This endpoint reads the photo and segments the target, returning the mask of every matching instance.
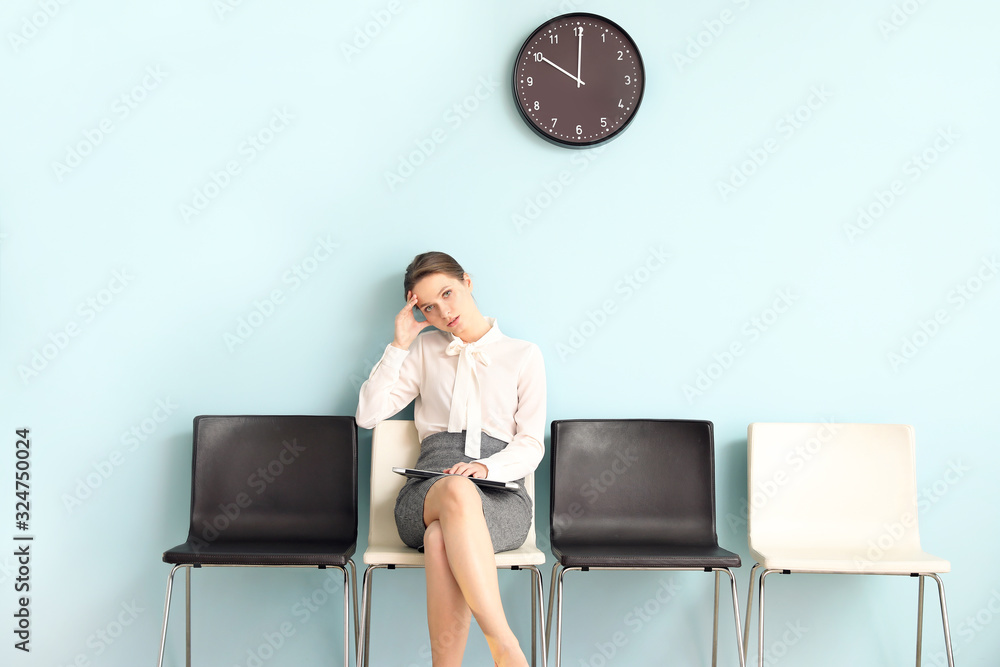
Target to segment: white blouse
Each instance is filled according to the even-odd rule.
[[[394,415],[414,399],[414,421],[421,442],[433,433],[467,431],[466,454],[488,468],[488,479],[512,482],[535,470],[544,456],[544,445],[546,386],[543,360],[538,345],[508,337],[501,332],[494,319],[488,318],[491,329],[478,341],[466,344],[452,334],[432,329],[419,335],[407,351],[389,345],[361,389],[356,417],[359,427],[372,428],[379,422]],[[508,443],[503,450],[486,458],[479,458],[480,431]]]

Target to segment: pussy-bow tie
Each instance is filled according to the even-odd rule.
[[[463,421],[466,432],[465,454],[474,459],[479,459],[481,452],[482,409],[481,404],[481,389],[477,369],[478,365],[489,366],[491,360],[478,342],[466,343],[456,338],[450,342],[446,349],[446,354],[459,357],[449,419],[448,432],[459,433],[463,430]]]

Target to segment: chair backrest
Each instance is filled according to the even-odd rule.
[[[707,421],[622,419],[618,420],[553,420],[551,427],[551,542],[554,547],[585,544],[667,544],[716,545],[714,447],[712,423]]]
[[[384,420],[376,425],[373,433],[372,444],[371,494],[370,501],[369,546],[376,545],[380,548],[406,548],[399,536],[394,517],[395,499],[407,479],[391,471],[392,467],[412,467],[420,454],[420,442],[413,420]],[[525,477],[525,489],[534,501],[533,473]],[[535,546],[534,517],[524,547]]]
[[[254,416],[199,416],[194,419],[193,461],[190,539],[213,543],[240,541],[304,541],[357,540],[357,427],[352,417],[322,416]]]
[[[748,430],[748,535],[751,549],[821,547],[865,553],[874,542],[884,550],[886,546],[919,548],[915,462],[915,438],[912,426],[890,424],[781,423],[751,423]]]

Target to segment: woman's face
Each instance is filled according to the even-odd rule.
[[[472,283],[467,273],[462,281],[446,274],[437,273],[426,276],[416,283],[412,292],[417,298],[416,306],[432,326],[458,336],[469,326],[473,325],[481,316],[472,297]]]

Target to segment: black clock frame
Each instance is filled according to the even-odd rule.
[[[628,32],[615,22],[603,16],[584,12],[572,12],[555,17],[541,24],[531,32],[522,44],[516,55],[511,80],[511,88],[516,108],[523,121],[537,134],[551,143],[565,148],[582,149],[604,144],[618,137],[630,126],[638,111],[645,91],[646,75],[643,59],[635,41]],[[620,33],[631,44],[641,76],[641,86],[631,113],[625,120],[622,125],[607,136],[584,142],[568,141],[555,136],[541,129],[522,107],[518,94],[518,67],[526,48],[539,33],[552,24],[579,17],[598,20],[606,23]]]

